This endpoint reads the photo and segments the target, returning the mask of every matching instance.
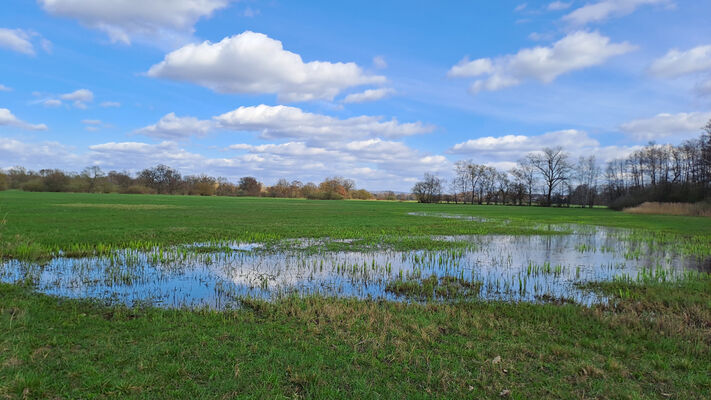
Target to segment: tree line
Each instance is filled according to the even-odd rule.
[[[165,165],[158,165],[143,170],[134,175],[128,172],[113,171],[105,172],[98,166],[87,167],[79,173],[66,172],[58,169],[44,169],[37,171],[28,170],[22,167],[14,167],[0,173],[0,190],[13,189],[40,192],[76,192],[99,193],[151,194],[193,195],[208,196],[252,196],[321,199],[325,200],[358,199],[406,200],[410,196],[398,196],[391,192],[373,194],[367,190],[355,188],[354,181],[341,177],[328,177],[318,184],[310,182],[304,184],[298,180],[290,181],[282,179],[272,186],[266,186],[254,177],[248,176],[240,178],[235,184],[222,177],[217,178],[205,175],[196,175],[184,176],[177,170]]]
[[[647,201],[662,202],[697,202],[711,198],[711,120],[700,137],[686,141],[676,146],[668,144],[661,145],[652,142],[625,158],[609,161],[603,169],[593,155],[573,160],[570,154],[560,147],[546,148],[529,154],[517,162],[516,167],[506,171],[475,163],[472,159],[455,163],[454,178],[446,180],[427,173],[422,181],[415,184],[412,191],[418,201],[427,203],[444,202],[479,204],[495,204],[557,206],[579,205],[583,207],[606,205],[618,209],[635,206]]]

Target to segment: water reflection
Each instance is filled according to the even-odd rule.
[[[605,280],[621,275],[635,276],[644,268],[675,272],[691,268],[711,272],[711,261],[681,256],[670,249],[622,239],[625,231],[594,227],[575,227],[571,234],[530,236],[490,235],[440,237],[436,239],[466,242],[468,247],[438,251],[402,251],[383,250],[360,252],[299,251],[299,246],[313,250],[314,245],[329,243],[323,239],[291,241],[287,251],[274,252],[250,243],[229,243],[218,251],[190,251],[189,247],[144,252],[132,250],[119,251],[109,257],[71,258],[56,258],[43,265],[12,260],[0,265],[0,279],[5,282],[25,281],[45,293],[70,297],[89,297],[130,304],[145,302],[166,307],[208,307],[221,309],[236,306],[241,295],[269,299],[291,293],[403,300],[384,289],[389,282],[432,276],[451,276],[462,280],[482,282],[480,296],[484,300],[535,301],[566,298],[586,305],[604,300],[595,294],[579,289],[575,283]]]

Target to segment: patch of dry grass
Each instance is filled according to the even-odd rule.
[[[628,208],[622,210],[627,213],[638,214],[662,214],[671,215],[698,216],[711,217],[711,203],[672,203],[646,202],[636,207]]]
[[[132,210],[145,210],[168,209],[176,209],[187,208],[183,206],[172,205],[152,204],[120,204],[98,203],[68,203],[66,204],[55,204],[55,206],[63,207],[78,208],[102,208],[109,209]]]

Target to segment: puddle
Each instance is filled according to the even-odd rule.
[[[285,251],[271,251],[259,244],[231,243],[225,246],[195,245],[194,249],[204,248],[212,251],[191,251],[191,246],[149,251],[123,250],[106,257],[74,258],[58,257],[42,265],[13,260],[0,264],[0,279],[4,282],[25,282],[48,294],[70,297],[89,297],[128,304],[147,303],[164,307],[207,307],[219,309],[238,307],[241,296],[269,299],[292,293],[411,301],[385,290],[388,283],[400,280],[416,280],[433,276],[452,277],[469,282],[481,282],[479,297],[486,300],[539,302],[543,299],[569,299],[587,305],[606,300],[598,295],[578,288],[575,283],[605,280],[624,274],[634,278],[642,271],[650,269],[672,275],[687,269],[710,270],[711,261],[677,255],[673,250],[622,239],[625,231],[617,229],[586,226],[573,229],[571,234],[527,236],[500,235],[448,236],[435,239],[467,242],[467,247],[437,251],[408,251],[378,250],[359,252],[300,251],[299,248],[313,248],[314,244],[328,243],[325,239],[290,240]]]
[[[485,223],[486,222],[490,222],[491,220],[483,217],[466,215],[452,214],[437,212],[409,212],[406,214],[413,216],[435,217],[439,218],[454,219]],[[498,221],[507,225],[510,222],[508,220]]]

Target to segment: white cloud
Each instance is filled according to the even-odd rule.
[[[204,157],[198,154],[188,152],[178,146],[177,143],[170,141],[164,141],[158,144],[152,144],[137,142],[111,142],[89,146],[93,159],[101,161],[105,164],[115,166],[131,166],[132,168],[143,167],[160,162],[172,164],[176,167],[184,167],[190,165],[199,169],[199,164],[193,164],[203,161]]]
[[[574,157],[585,155],[596,155],[599,161],[608,161],[628,154],[632,148],[609,146],[603,147],[597,140],[592,138],[584,131],[572,129],[545,133],[537,136],[515,135],[508,135],[496,137],[483,137],[456,144],[449,150],[450,153],[474,157],[481,163],[491,164],[502,163],[512,163],[529,153],[539,151],[546,147],[560,146]]]
[[[157,36],[171,36],[183,34],[192,34],[194,30],[193,26],[200,18],[211,16],[214,11],[226,7],[231,0],[114,0],[108,1],[86,0],[38,0],[44,10],[53,15],[72,18],[78,20],[82,25],[105,32],[112,42],[121,42],[130,45],[132,38],[137,37],[149,38]]]
[[[389,138],[401,137],[431,132],[435,128],[420,122],[408,123],[401,123],[394,119],[385,122],[381,117],[363,116],[341,119],[324,115],[305,112],[299,108],[280,105],[276,106],[258,105],[260,106],[241,107],[213,118],[221,128],[239,131],[253,131],[260,132],[262,138],[272,139],[279,138],[292,138],[310,141],[338,141],[377,136]]]
[[[11,126],[29,130],[47,130],[47,126],[44,124],[34,124],[28,123],[19,119],[14,115],[13,115],[9,109],[4,108],[0,108],[0,126]]]
[[[0,28],[0,48],[5,48],[17,52],[29,55],[35,55],[34,47],[31,41],[31,34],[21,29],[14,29]]]
[[[70,169],[75,168],[79,165],[85,165],[81,159],[74,154],[72,154],[70,149],[58,142],[49,142],[27,143],[14,139],[0,137],[0,168],[7,168],[15,166],[23,166],[29,168],[39,169],[46,168],[65,168]]]
[[[189,44],[166,55],[165,59],[148,70],[148,76],[195,83],[221,93],[276,93],[280,100],[293,102],[322,99],[331,100],[346,88],[368,84],[376,84],[385,82],[385,77],[365,74],[359,66],[354,63],[335,63],[320,61],[304,62],[299,54],[284,50],[282,43],[263,34],[247,31],[241,34],[226,38],[216,44],[208,41],[198,44]]]
[[[673,6],[672,0],[602,0],[595,3],[588,4],[571,12],[563,17],[563,20],[574,25],[580,26],[596,22],[600,22],[613,17],[621,17],[633,13],[639,7],[645,5],[660,5]]]
[[[705,45],[696,47],[686,51],[681,51],[677,49],[672,49],[664,56],[654,61],[650,68],[650,72],[659,77],[675,77],[704,71],[711,70],[711,45]]]
[[[7,92],[12,91],[12,88],[6,86],[2,84],[0,84],[0,92]]]
[[[106,108],[117,108],[121,106],[121,103],[113,101],[105,101],[101,103],[100,102],[100,106]]]
[[[609,58],[632,51],[636,47],[626,42],[618,43],[610,43],[610,39],[596,32],[579,31],[570,34],[556,42],[550,47],[537,47],[520,50],[517,54],[501,56],[494,59],[485,58],[472,61],[464,60],[451,68],[448,75],[456,77],[478,77],[486,74],[486,78],[475,81],[469,90],[473,93],[477,93],[483,90],[493,91],[517,85],[532,79],[547,83],[554,81],[557,77],[566,73],[602,64]]]
[[[451,68],[448,72],[448,77],[475,77],[483,75],[494,73],[494,66],[492,60],[488,58],[484,58],[471,61],[465,58],[456,65]]]
[[[155,124],[136,130],[135,133],[141,134],[147,136],[166,139],[181,139],[193,136],[202,136],[208,133],[213,126],[212,121],[206,120],[200,120],[194,117],[178,117],[173,113],[169,113],[164,116]]]
[[[90,90],[86,89],[79,89],[73,92],[60,95],[61,100],[85,102],[89,102],[93,101],[94,95]]]
[[[229,147],[233,150],[249,153],[230,159],[230,163],[245,162],[258,169],[262,175],[269,174],[272,178],[285,177],[310,180],[318,180],[333,173],[356,179],[358,184],[369,183],[370,188],[388,188],[398,190],[408,190],[411,182],[419,178],[425,172],[436,172],[448,174],[452,168],[445,156],[424,154],[400,142],[386,141],[379,139],[368,139],[340,144],[320,146],[310,146],[303,142],[290,142],[279,144],[254,145],[246,144],[236,144]]]
[[[103,121],[99,120],[85,119],[81,121],[81,122],[86,125],[101,125]]]
[[[539,41],[550,40],[554,38],[554,34],[549,32],[547,33],[533,32],[528,35],[529,39],[533,41]]]
[[[527,3],[522,3],[518,5],[514,8],[515,13],[516,12],[520,12],[526,9],[527,7]]]
[[[621,125],[620,129],[634,138],[640,140],[654,140],[673,137],[677,139],[690,137],[699,135],[703,127],[711,118],[711,112],[690,112],[673,114],[663,113],[647,119],[641,119],[628,122]]]
[[[384,57],[382,56],[377,56],[373,58],[373,66],[378,69],[384,69],[388,67],[388,65]]]
[[[88,102],[92,102],[94,98],[94,93],[87,89],[78,89],[76,91],[59,95],[59,99],[53,98],[49,98],[41,101],[42,104],[48,107],[56,107],[62,105],[62,100],[71,101],[75,108],[86,109]]]
[[[339,153],[335,151],[330,151],[324,148],[318,147],[309,147],[303,142],[286,142],[288,143],[276,144],[250,145],[248,144],[237,144],[229,146],[229,149],[236,150],[245,150],[254,153],[265,153],[286,156],[324,156],[329,155],[338,157]]]
[[[512,152],[523,153],[540,150],[545,147],[557,146],[561,146],[565,148],[576,147],[584,147],[595,146],[599,144],[596,140],[589,138],[585,132],[572,129],[546,133],[540,136],[508,135],[496,137],[491,136],[468,140],[468,141],[454,145],[451,150],[454,153],[484,152],[491,154],[497,154],[502,153],[507,154]]]
[[[41,102],[45,107],[57,107],[62,105],[62,103],[60,100],[54,99],[46,99]]]
[[[558,11],[568,9],[572,4],[572,2],[555,1],[548,4],[547,9],[550,11]]]
[[[393,88],[380,88],[378,89],[368,89],[362,92],[350,94],[344,98],[343,103],[360,103],[365,102],[376,101],[382,99],[391,95],[395,92]]]

